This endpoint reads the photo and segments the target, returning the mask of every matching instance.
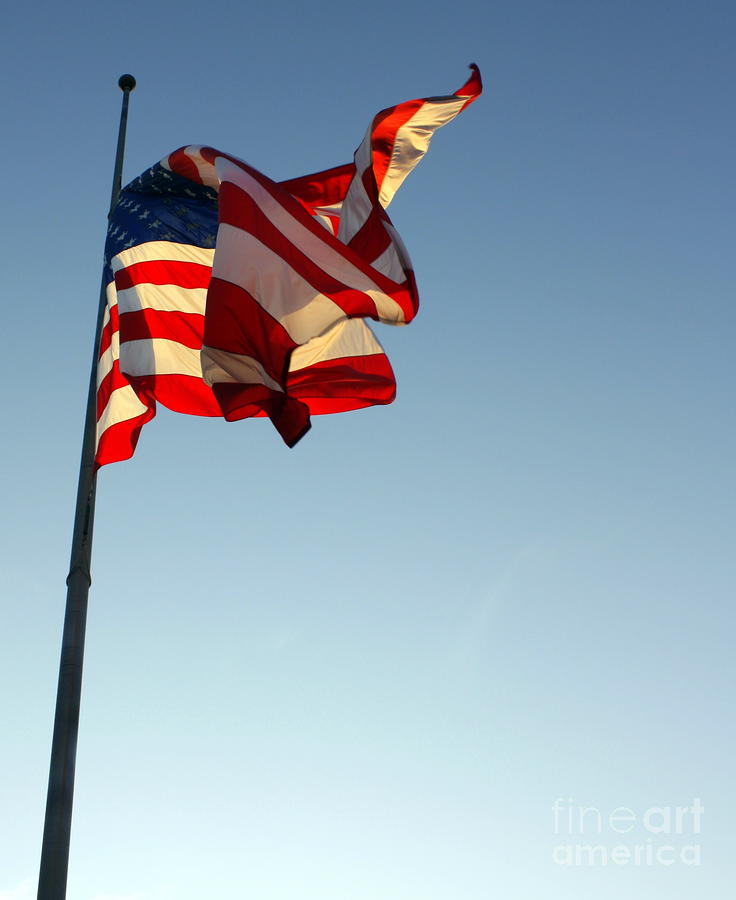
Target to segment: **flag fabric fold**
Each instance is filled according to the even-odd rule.
[[[122,190],[108,230],[105,265],[107,303],[98,363],[97,466],[132,456],[142,425],[155,415],[157,401],[174,411],[233,420],[267,414],[287,444],[292,447],[310,427],[310,415],[336,412],[392,402],[396,393],[392,367],[366,320],[403,326],[415,317],[419,302],[410,257],[385,211],[397,189],[426,152],[433,133],[460,113],[482,90],[479,70],[473,65],[470,79],[453,95],[409,101],[375,115],[350,164],[278,183],[239,159],[209,147],[189,146],[178,149]]]

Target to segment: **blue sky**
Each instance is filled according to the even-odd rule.
[[[423,309],[408,329],[377,328],[398,376],[398,397],[393,406],[316,419],[311,432],[290,452],[265,420],[229,424],[161,412],[144,430],[135,458],[100,473],[69,883],[72,900],[451,900],[721,898],[733,883],[734,324],[732,38],[736,15],[726,2],[376,3],[370,5],[238,4],[17,5],[4,16],[0,93],[5,124],[3,245],[4,553],[0,855],[0,900],[28,900],[38,865],[77,467],[123,72],[134,73],[125,181],[183,143],[207,143],[246,159],[276,179],[347,162],[374,113],[395,102],[454,91],[476,61],[485,77],[485,96],[441,132],[390,208],[416,267]],[[675,862],[562,865],[560,846],[674,848]],[[680,835],[664,828],[667,808],[692,807],[698,798],[705,809],[699,834],[691,813]],[[593,808],[582,828],[555,827],[554,801],[566,811]],[[621,807],[635,814],[630,832],[611,829],[609,815]],[[701,864],[683,862],[683,848],[696,845]]]

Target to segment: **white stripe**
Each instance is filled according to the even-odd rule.
[[[400,235],[391,223],[384,221],[384,226],[391,240],[389,247],[374,263],[374,267],[383,272],[381,265],[385,264],[382,260],[390,248],[394,251],[398,259],[398,264],[402,274],[402,278],[406,278],[406,270],[413,270],[413,266],[407,249]],[[387,277],[392,277],[386,271]]]
[[[213,165],[203,159],[201,152],[203,145],[191,145],[180,149],[194,164],[204,184],[219,191],[219,180]],[[174,171],[170,162],[172,154],[161,160],[161,166],[169,171]]]
[[[177,342],[160,338],[142,339],[144,340],[124,341],[120,347],[120,369],[125,375],[132,376],[155,375],[188,375],[202,379],[202,372],[200,360],[200,350],[187,347]]]
[[[111,335],[110,343],[107,348],[98,360],[97,383],[98,388],[104,378],[108,373],[112,367],[113,360],[116,359],[118,333],[116,329]],[[102,334],[110,322],[111,314],[111,309],[117,305],[117,293],[114,282],[109,282],[106,288],[106,296],[107,302],[103,317],[102,330]]]
[[[262,384],[273,390],[283,392],[283,388],[272,378],[268,374],[260,363],[252,357],[203,346],[201,353],[201,364],[204,381],[210,386],[216,383]]]
[[[390,243],[379,257],[372,263],[373,267],[388,277],[394,280],[405,277],[405,271],[394,243]]]
[[[350,184],[343,203],[338,236],[341,241],[346,244],[350,242],[367,220],[373,208],[371,201],[365,189],[360,172],[356,172]]]
[[[356,150],[354,156],[354,161],[357,171],[362,173],[372,165],[372,145],[374,118],[371,122],[367,130],[361,143]]]
[[[315,211],[314,218],[330,233],[334,235],[335,233],[332,221],[326,215],[322,215]]]
[[[146,283],[141,283],[133,287],[121,290],[117,292],[119,310],[121,314],[147,309],[163,311],[176,311],[186,313],[204,315],[206,302],[207,288],[183,288],[172,285],[157,285]]]
[[[100,356],[98,360],[96,381],[96,385],[98,390],[103,381],[112,369],[114,362],[118,359],[119,353],[119,333],[117,329],[111,333],[111,338],[107,348]],[[117,305],[117,293],[114,281],[106,285],[106,296],[107,302],[103,319],[103,333],[110,321],[110,310]]]
[[[339,218],[341,214],[342,201],[338,201],[330,205],[315,207],[313,209],[315,213]]]
[[[106,287],[106,296],[107,304],[105,314],[106,318],[104,319],[103,326],[109,321],[109,312],[110,308],[115,306],[117,302],[117,296],[116,287],[114,281],[110,281]]]
[[[215,168],[212,163],[205,160],[201,155],[202,145],[197,146],[193,145],[187,147],[184,151],[185,155],[190,158],[195,165],[202,181],[207,186],[219,191],[220,182]]]
[[[191,245],[165,241],[151,241],[140,244],[116,254],[111,261],[112,271],[116,272],[130,265],[142,262],[170,260],[195,263],[206,266],[211,267],[214,257],[214,249],[201,248]]]
[[[405,318],[400,306],[390,297],[382,292],[371,278],[362,272],[339,252],[322,241],[286,210],[253,178],[248,173],[219,156],[217,162],[223,179],[232,181],[252,197],[272,224],[293,244],[327,274],[351,288],[368,294],[375,303],[379,318],[383,321],[393,323],[404,322]],[[222,256],[219,252],[221,239],[227,227],[240,234],[246,234],[242,230],[223,224],[219,227],[217,253],[213,275],[220,277],[219,268],[222,262]],[[246,283],[235,281],[245,288]]]
[[[253,295],[262,308],[285,328],[291,339],[300,344],[321,333],[345,316],[343,310],[329,298],[318,292],[305,280],[279,255],[250,234],[223,222],[218,233],[218,251],[212,276],[240,286]]]
[[[97,390],[112,369],[115,361],[119,358],[119,333],[117,330],[112,333],[110,344],[98,361],[97,372]]]
[[[136,418],[148,410],[147,406],[141,402],[130,385],[124,385],[113,391],[104,410],[97,423],[97,444],[105,431],[110,427],[123,421]]]
[[[96,385],[98,390],[107,375],[112,370],[114,362],[119,358],[119,332],[116,328],[111,334],[110,341],[106,349],[100,356],[98,360]],[[103,320],[103,328],[109,324],[110,320],[110,312],[111,308],[117,305],[117,294],[113,281],[106,288],[107,304]]]
[[[363,184],[362,177],[365,172],[372,164],[372,122],[354,156],[356,171],[347,190],[343,204],[339,232],[339,239],[347,244],[357,233],[366,221],[372,210],[372,204]]]
[[[382,347],[369,327],[363,319],[346,319],[336,325],[325,334],[295,349],[290,360],[289,371],[296,371],[321,362],[346,357],[356,357],[380,354],[384,352]]]
[[[404,125],[399,128],[396,134],[390,162],[382,183],[379,200],[384,208],[388,207],[393,197],[403,181],[426,153],[434,132],[458,115],[467,101],[467,97],[452,97],[427,100]]]

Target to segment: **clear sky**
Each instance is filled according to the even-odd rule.
[[[408,329],[376,328],[398,375],[394,405],[319,419],[298,447],[287,450],[267,420],[227,423],[161,413],[145,428],[135,457],[100,474],[69,881],[69,900],[638,900],[726,897],[734,884],[734,324],[734,5],[727,2],[434,2],[349,4],[41,3],[12,5],[3,15],[0,94],[5,136],[2,232],[3,548],[0,781],[0,900],[29,900],[38,867],[76,477],[123,73],[134,73],[125,181],[183,143],[207,143],[244,158],[276,179],[348,162],[373,114],[391,103],[455,91],[476,61],[486,82],[485,95],[436,137],[429,154],[403,186],[390,211],[416,267],[423,309]],[[585,857],[584,845],[601,847],[609,863]]]

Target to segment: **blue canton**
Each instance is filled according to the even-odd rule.
[[[165,168],[158,163],[123,188],[109,223],[105,251],[105,274],[107,283],[112,280],[111,259],[122,250],[150,241],[170,241],[214,249],[218,223],[218,193],[211,188],[197,184]]]

